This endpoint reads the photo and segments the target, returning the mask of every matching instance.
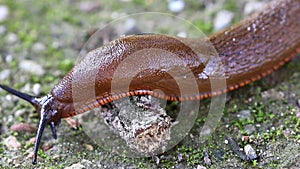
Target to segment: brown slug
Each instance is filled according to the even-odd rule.
[[[227,84],[226,88],[220,87],[212,91],[209,83],[210,75],[206,77],[199,75],[215,64],[206,64],[214,61],[215,57],[200,56],[193,50],[200,43],[187,39],[157,34],[149,34],[128,36],[120,38],[88,53],[53,89],[48,95],[41,98],[34,97],[20,92],[0,84],[1,88],[31,103],[37,110],[40,114],[40,119],[34,151],[33,165],[37,163],[37,154],[44,128],[48,124],[50,125],[54,138],[57,138],[55,127],[57,126],[62,118],[71,117],[121,98],[138,95],[152,95],[156,97],[171,100],[176,100],[180,101],[201,99],[221,94],[241,87],[259,79],[271,73],[290,60],[298,53],[300,53],[300,4],[298,0],[274,0],[263,9],[263,10],[238,24],[225,30],[212,35],[207,40],[215,47],[220,59],[215,61],[217,63],[221,61],[224,68],[224,75]],[[133,77],[130,81],[129,89],[123,89],[122,82],[129,80],[130,76],[125,72],[123,77],[118,78],[117,90],[112,91],[111,83],[114,77],[114,73],[121,62],[133,53],[144,49],[157,49],[172,53],[179,57],[181,61],[172,61],[163,64],[162,69],[156,70],[150,68]],[[188,91],[186,95],[181,95],[179,87],[175,85],[176,81],[164,71],[172,68],[173,66],[184,67],[188,67],[192,72],[197,82],[199,93],[192,93]],[[87,84],[93,82],[96,99],[89,99],[90,95],[80,91],[88,91],[92,87]],[[90,74],[88,67],[97,68],[96,74]],[[79,96],[74,100],[74,91],[79,91]],[[154,60],[149,59],[149,65],[156,64]],[[75,79],[76,73],[80,73],[80,78]],[[185,43],[187,40],[193,47],[193,49]],[[153,55],[146,52],[145,57]],[[156,92],[157,88],[164,93]],[[94,78],[94,82],[88,80]]]

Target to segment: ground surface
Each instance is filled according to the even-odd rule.
[[[63,168],[67,167],[88,168],[199,168],[203,167],[212,168],[300,168],[300,105],[300,87],[299,83],[300,75],[300,63],[298,57],[277,72],[255,83],[228,94],[226,106],[223,116],[216,130],[206,142],[202,143],[199,139],[199,133],[204,121],[201,117],[205,117],[209,109],[209,99],[202,101],[198,117],[190,133],[174,148],[163,154],[152,157],[138,158],[131,158],[112,155],[96,144],[87,136],[83,130],[71,130],[63,120],[58,130],[59,140],[52,139],[50,130],[46,129],[42,141],[42,146],[45,151],[40,151],[37,168]],[[157,1],[92,1],[86,2],[65,0],[61,1],[21,1],[1,0],[0,4],[9,8],[9,14],[4,21],[0,22],[0,82],[20,90],[24,92],[41,95],[47,94],[74,65],[79,54],[81,47],[91,34],[95,30],[116,19],[126,15],[141,12],[166,12],[186,19],[207,34],[214,32],[212,24],[218,11],[225,9],[234,13],[233,24],[245,17],[244,8],[248,1],[241,1],[237,2],[232,0],[215,2],[201,1],[186,1],[185,9],[178,13],[170,12],[167,7],[168,3],[161,3]],[[33,142],[28,140],[35,136],[35,130],[17,132],[12,130],[12,126],[22,123],[29,124],[34,128],[38,122],[38,118],[32,106],[0,90],[0,168],[33,168],[30,157],[33,150]],[[162,18],[157,17],[158,21],[147,21],[143,26],[151,30],[159,28],[161,33],[172,34],[179,34],[180,26]],[[235,143],[241,148],[250,143],[259,157],[252,161],[243,160],[233,148]],[[119,30],[112,30],[108,29],[100,41],[106,41]],[[124,26],[117,29],[131,31],[135,29]],[[16,138],[17,140],[7,142],[7,138]],[[250,142],[241,140],[250,136]],[[205,154],[209,155],[210,163]],[[9,143],[15,143],[10,148]],[[124,19],[130,23],[131,19]]]

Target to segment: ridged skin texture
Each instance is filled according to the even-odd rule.
[[[235,26],[211,36],[207,39],[215,47],[218,57],[207,57],[199,54],[189,46],[190,42],[185,44],[185,39],[163,35],[137,35],[125,37],[116,40],[91,52],[81,60],[65,78],[50,92],[55,100],[56,107],[60,107],[61,118],[70,117],[118,99],[129,96],[150,94],[151,95],[169,100],[179,100],[179,101],[200,99],[223,93],[243,86],[259,79],[271,73],[290,60],[300,51],[300,4],[298,0],[274,0],[260,12],[245,20]],[[143,61],[151,67],[143,71],[133,77],[130,73],[131,69],[127,64],[128,70],[119,76],[115,76],[115,72],[120,64],[127,58],[131,58],[133,53],[142,50],[147,50],[144,54],[145,58],[150,58],[153,54],[146,49],[157,49],[157,56],[161,50],[174,54],[182,60],[171,60],[162,64],[158,65],[155,59],[136,59],[137,65],[130,66],[138,66],[139,61]],[[175,67],[180,68],[185,67],[189,68],[194,76],[185,76],[186,72],[178,75],[177,79],[185,80],[185,78],[195,78],[198,86],[199,92],[188,91],[182,96],[174,78],[162,70],[170,70]],[[224,72],[223,76],[226,80],[227,86],[219,86],[212,91],[210,85],[210,79],[201,75],[203,71],[215,65],[207,62],[219,63],[221,61]],[[113,92],[111,86],[113,78],[118,82]],[[124,87],[128,80],[130,80],[129,88]],[[157,89],[162,90],[164,94],[154,91]],[[88,93],[91,89],[95,92]],[[79,91],[76,95],[73,91]],[[158,67],[163,69],[157,71]],[[196,40],[193,44],[198,44]]]

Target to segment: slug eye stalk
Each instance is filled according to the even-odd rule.
[[[13,89],[7,86],[3,85],[0,84],[0,88],[1,88],[6,91],[26,101],[30,103],[35,107],[39,107],[40,105],[38,99],[36,97],[29,95],[25,93],[23,93],[19,91]]]
[[[50,124],[51,130],[54,138],[57,139],[57,135],[55,127],[55,122],[50,122],[51,117],[51,113],[48,112],[45,108],[49,101],[51,101],[52,96],[47,96],[40,98],[23,93],[13,89],[7,86],[3,85],[0,84],[0,88],[30,103],[36,108],[39,113],[40,111],[40,120],[37,133],[37,137],[34,148],[34,155],[32,163],[35,164],[37,163],[37,158],[38,150],[43,132],[46,125],[49,124]],[[52,111],[54,110],[49,110]]]

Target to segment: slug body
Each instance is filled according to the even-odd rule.
[[[180,101],[200,99],[218,95],[236,89],[259,79],[271,73],[290,60],[300,51],[300,3],[296,0],[278,0],[270,3],[265,9],[231,28],[215,34],[204,40],[195,40],[169,36],[152,34],[128,36],[118,39],[88,53],[62,80],[59,84],[55,86],[49,95],[41,98],[37,98],[14,90],[2,85],[0,87],[28,101],[36,107],[40,113],[41,118],[37,135],[37,140],[35,146],[33,163],[36,163],[37,152],[42,134],[46,124],[50,124],[55,139],[56,137],[55,126],[59,124],[61,118],[71,117],[121,98],[137,95],[151,95],[169,100],[176,100]],[[119,65],[131,58],[143,61],[148,67],[135,74],[130,74],[130,67],[139,67],[139,62],[134,65],[125,65],[124,68],[128,68],[127,72],[116,75]],[[180,91],[180,87],[176,84],[176,78],[183,79],[195,79],[198,87],[198,93],[188,89],[183,96]],[[217,86],[212,90],[210,81],[216,72],[227,81],[227,86]],[[215,48],[219,56],[214,56],[198,51],[209,48],[201,46],[201,42],[210,42]],[[177,59],[166,61],[162,63],[157,63],[153,56],[170,55],[174,54]],[[208,71],[213,67],[217,67],[222,64],[222,71]],[[174,70],[179,70],[175,78],[166,72]],[[182,68],[187,68],[193,74],[189,74]],[[143,55],[135,55],[140,51],[144,51]],[[147,49],[153,49],[151,53]]]

